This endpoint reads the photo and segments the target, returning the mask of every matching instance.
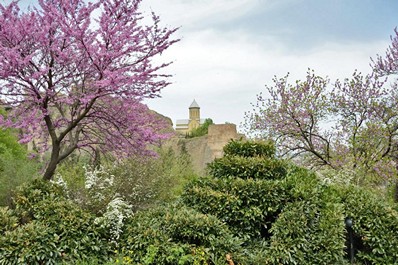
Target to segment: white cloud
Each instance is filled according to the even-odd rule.
[[[370,57],[383,52],[388,44],[384,42],[364,43],[330,43],[309,51],[297,51],[292,53],[284,49],[277,40],[271,38],[259,40],[254,36],[244,32],[224,32],[213,29],[207,29],[187,36],[167,52],[167,58],[175,58],[175,63],[166,71],[176,74],[173,78],[174,84],[164,90],[161,99],[152,100],[149,104],[152,108],[173,119],[186,118],[188,114],[188,107],[192,100],[196,99],[201,107],[202,116],[213,118],[217,123],[232,122],[238,125],[244,121],[244,112],[251,109],[250,103],[254,102],[258,93],[264,90],[264,84],[272,84],[272,78],[275,74],[280,77],[284,76],[287,72],[291,73],[291,81],[304,78],[308,67],[313,68],[317,74],[328,76],[332,79],[349,77],[355,69],[364,72],[369,72]]]
[[[258,4],[258,0],[169,0],[165,1],[153,0],[147,0],[142,3],[143,10],[148,10],[152,9],[155,13],[161,16],[162,20],[171,25],[178,26],[182,26],[187,29],[192,28],[200,28],[213,23],[230,21],[244,15]]]

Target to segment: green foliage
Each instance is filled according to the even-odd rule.
[[[215,159],[212,163],[208,164],[209,173],[216,178],[234,177],[246,179],[250,178],[259,179],[280,179],[285,177],[287,172],[286,170],[288,165],[284,161],[275,159],[274,156],[275,152],[275,148],[272,142],[246,141],[238,140],[240,141],[231,140],[224,148],[224,157]]]
[[[213,120],[209,118],[205,119],[204,123],[197,128],[192,130],[188,135],[187,133],[187,138],[190,138],[203,136],[208,134],[208,127],[213,124],[214,124]]]
[[[104,230],[95,223],[95,217],[89,213],[82,210],[75,204],[65,198],[63,189],[55,184],[40,180],[36,180],[31,183],[22,186],[18,190],[15,196],[15,209],[10,217],[11,227],[5,231],[0,241],[0,264],[18,264],[22,263],[31,264],[56,264],[64,260],[86,259],[90,257],[95,257],[102,260],[106,260],[111,249],[108,241],[110,237],[109,232]],[[18,218],[20,225],[15,229],[15,218]]]
[[[0,264],[44,264],[55,264],[62,259],[62,255],[57,246],[58,240],[59,239],[58,235],[54,234],[51,228],[43,223],[39,222],[31,222],[31,223],[23,225],[12,231],[5,232],[5,235],[0,238]]]
[[[241,178],[246,179],[250,178],[259,179],[280,179],[286,176],[286,168],[287,166],[285,162],[281,160],[272,159],[260,157],[252,157],[230,156],[224,156],[224,157],[215,159],[213,162],[208,165],[209,173],[213,176],[218,178],[233,177]]]
[[[347,187],[340,187],[342,202],[344,206],[345,214],[353,219],[353,227],[355,238],[355,246],[360,251],[357,255],[358,260],[366,264],[394,264],[398,259],[398,211],[371,192],[355,186],[349,186]]]
[[[17,217],[13,215],[13,211],[9,209],[7,208],[9,207],[0,207],[0,236],[2,236],[6,231],[10,231],[14,229],[18,226],[18,219]]]
[[[296,166],[292,164],[288,164],[287,169],[287,173],[286,178],[283,179],[283,185],[285,190],[288,194],[289,201],[306,200],[311,200],[314,198],[319,196],[319,187],[323,186],[323,182],[319,179],[315,173],[307,169]]]
[[[240,247],[240,242],[231,233],[226,225],[213,216],[199,213],[191,209],[178,205],[168,207],[162,207],[140,213],[130,219],[127,223],[125,232],[122,237],[120,243],[121,250],[126,256],[129,252],[133,264],[209,264],[219,264],[219,260],[224,260],[226,254],[230,253],[234,254]]]
[[[224,156],[228,156],[232,155],[244,157],[254,157],[259,156],[265,158],[274,158],[276,152],[274,143],[271,141],[255,141],[231,140],[228,144],[224,146],[223,150],[224,152]]]
[[[342,264],[344,255],[345,239],[344,219],[343,208],[341,204],[327,202],[327,200],[316,200],[316,196],[314,200],[297,201],[287,204],[271,228],[272,236],[270,240],[271,244],[267,257],[267,264]]]
[[[26,148],[19,144],[16,136],[14,135],[10,129],[0,129],[0,155],[4,154],[8,152],[16,159],[21,159],[25,158],[26,154]]]
[[[210,171],[215,178],[203,178],[191,183],[186,188],[182,198],[185,204],[196,209],[202,213],[215,215],[229,226],[232,231],[246,243],[245,262],[249,264],[323,264],[343,262],[344,252],[344,219],[343,208],[333,191],[323,184],[313,172],[273,158],[268,158],[275,152],[261,151],[256,150],[272,150],[272,144],[258,148],[256,142],[237,142],[232,141],[225,148],[227,155],[209,165]]]
[[[158,151],[159,157],[158,162],[161,166],[158,168],[160,169],[158,174],[160,177],[160,182],[155,184],[158,190],[157,201],[166,201],[170,202],[177,198],[182,194],[184,186],[190,181],[196,179],[197,175],[194,170],[190,156],[183,145],[179,154],[178,154],[171,148],[161,148]]]
[[[10,199],[13,191],[16,187],[25,182],[32,179],[37,175],[40,166],[38,162],[27,158],[27,152],[25,147],[18,143],[17,138],[11,130],[6,130],[0,129],[0,201],[0,205],[10,205]]]
[[[158,157],[145,157],[137,156],[121,161],[116,162],[109,160],[103,160],[100,168],[93,168],[82,163],[62,163],[57,171],[57,175],[61,176],[67,185],[70,197],[72,198],[85,208],[95,213],[99,213],[104,212],[108,202],[117,196],[121,198],[132,207],[133,212],[147,208],[166,201],[173,201],[182,193],[183,187],[190,180],[196,178],[196,174],[194,173],[189,155],[186,153],[177,154],[170,148],[161,148],[157,150]],[[94,173],[98,183],[88,189],[85,186]],[[100,195],[102,200],[94,199]]]
[[[246,180],[237,178],[225,178],[221,179],[207,178],[202,178],[189,184],[186,188],[182,198],[185,204],[196,209],[202,213],[214,215],[227,224],[233,232],[246,240],[251,240],[255,238],[268,236],[268,229],[270,225],[274,220],[285,204],[286,196],[284,188],[279,181],[261,180],[250,179]]]
[[[83,199],[78,197],[80,197],[85,184],[85,171],[84,167],[88,164],[83,157],[77,160],[68,158],[57,166],[56,173],[54,178],[62,177],[63,181],[65,181],[67,185],[70,196],[75,197],[81,199]]]
[[[40,203],[48,201],[56,201],[65,200],[66,196],[65,192],[60,186],[52,184],[51,182],[45,181],[38,179],[32,181],[19,186],[14,195],[13,200],[15,211],[24,224],[35,219],[34,215],[37,211],[41,211],[38,205]]]
[[[355,259],[363,264],[393,264],[398,258],[398,214],[395,208],[372,193],[354,186],[331,184],[310,171],[286,162],[275,159],[256,151],[243,152],[240,146],[247,146],[251,148],[256,145],[231,143],[229,148],[242,155],[229,151],[224,158],[216,160],[211,166],[217,169],[216,177],[192,178],[191,173],[183,172],[190,169],[189,157],[179,157],[170,149],[164,149],[158,159],[129,161],[125,164],[107,165],[106,170],[97,169],[97,173],[82,172],[77,168],[67,175],[67,182],[84,178],[76,187],[98,182],[99,188],[82,194],[78,197],[62,186],[39,180],[24,185],[16,191],[12,209],[0,208],[0,264],[105,264],[197,264],[226,264],[226,254],[230,255],[236,264],[347,264],[345,249],[347,234],[344,219],[350,216],[353,220],[354,246],[358,251]],[[191,179],[185,188],[180,201],[167,205],[152,207],[162,200],[173,200],[178,194],[178,190],[169,191]],[[130,200],[137,214],[120,216],[121,196]],[[99,199],[105,203],[90,209],[89,201]],[[78,205],[70,197],[87,201]],[[66,174],[69,165],[61,169]],[[142,197],[145,193],[151,194],[148,198]],[[184,176],[174,184],[180,174]],[[80,205],[92,211],[83,210]],[[130,176],[133,183],[128,183]]]

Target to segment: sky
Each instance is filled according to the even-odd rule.
[[[265,85],[272,85],[273,76],[282,77],[289,73],[291,82],[305,77],[308,68],[314,69],[317,74],[328,77],[332,80],[350,77],[355,69],[365,73],[370,72],[370,58],[384,53],[390,43],[390,36],[398,25],[398,1],[394,0],[167,0],[143,0],[143,10],[152,10],[161,17],[163,25],[180,28],[176,36],[182,40],[165,52],[165,58],[174,62],[166,71],[174,75],[170,80],[174,83],[163,90],[160,98],[148,101],[148,106],[174,120],[188,117],[188,108],[194,98],[200,106],[202,118],[211,118],[217,123],[233,122],[242,130],[240,124],[244,122],[244,113],[252,109],[251,103],[255,103],[257,94],[266,91]]]
[[[141,7],[144,14],[154,11],[161,19],[161,24],[171,28],[180,27],[174,37],[182,39],[166,51],[159,60],[163,62],[174,62],[162,72],[173,75],[169,80],[173,83],[161,92],[161,97],[145,101],[150,108],[172,119],[174,123],[178,119],[188,119],[188,107],[195,98],[201,109],[201,118],[212,118],[215,123],[235,122],[241,132],[245,112],[252,110],[251,104],[256,102],[256,95],[266,91],[265,85],[272,85],[273,76],[282,77],[289,73],[291,82],[305,77],[308,68],[314,69],[316,74],[328,77],[332,80],[350,77],[355,69],[365,73],[370,72],[370,57],[375,58],[377,54],[384,54],[390,43],[390,36],[398,25],[398,1],[394,0],[143,0]],[[21,0],[20,5],[25,6],[36,2],[35,0]],[[4,3],[10,0],[0,0]]]

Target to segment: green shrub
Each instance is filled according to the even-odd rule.
[[[80,209],[77,205],[70,201],[55,201],[47,200],[37,204],[36,212],[34,214],[35,219],[44,223],[53,229],[54,233],[59,236],[58,244],[57,245],[63,254],[64,258],[72,260],[79,259],[83,259],[91,256],[103,260],[107,259],[108,255],[111,251],[108,241],[110,240],[110,235],[108,230],[104,230],[98,225],[96,225],[95,218],[93,215]]]
[[[219,219],[228,224],[232,231],[242,238],[251,239],[258,237],[267,237],[269,227],[286,202],[285,190],[279,181],[262,180],[248,179],[248,180],[228,178],[218,179],[203,178],[191,183],[186,187],[185,192],[182,196],[183,202],[187,205],[196,209],[205,214],[210,214],[218,217]]]
[[[191,132],[186,135],[186,138],[191,138],[203,136],[208,134],[208,127],[213,124],[214,124],[213,120],[209,118],[205,119],[204,123],[197,128],[192,130]]]
[[[228,144],[224,146],[223,150],[225,156],[231,156],[254,157],[259,156],[265,158],[274,158],[276,150],[273,141],[255,141],[231,140]]]
[[[219,260],[225,260],[225,254],[230,253],[235,254],[240,248],[240,243],[223,223],[213,216],[201,214],[191,209],[181,206],[162,207],[140,213],[133,217],[127,222],[125,231],[120,241],[121,251],[126,255],[130,254],[133,264],[206,264],[205,261],[211,264],[219,264]]]
[[[333,203],[326,203],[323,201],[319,203],[308,201],[297,201],[288,204],[273,225],[271,229],[272,234],[270,247],[265,264],[342,264],[344,256],[345,238],[344,218],[342,205]]]
[[[34,221],[28,224],[21,226],[14,230],[6,232],[0,239],[0,264],[38,264],[55,264],[62,260],[62,254],[58,246],[59,236],[55,234],[51,227],[48,226],[43,223]]]
[[[20,220],[20,226],[13,230],[14,223],[5,231],[3,238],[0,242],[0,256],[4,256],[4,264],[12,264],[16,260],[23,260],[28,264],[53,264],[65,260],[86,259],[90,257],[95,257],[102,260],[107,259],[112,247],[108,242],[110,239],[110,233],[95,223],[95,217],[89,213],[84,211],[77,205],[66,198],[62,187],[42,180],[36,180],[28,184],[21,186],[17,191],[14,202],[15,210],[10,214]]]
[[[285,191],[288,195],[287,196],[290,201],[305,200],[311,200],[319,196],[319,188],[325,185],[320,181],[320,180],[315,173],[307,169],[302,168],[294,165],[290,163],[287,168],[287,172],[286,177],[282,180],[282,184]]]
[[[261,151],[256,151],[254,143],[232,142],[225,147],[225,157],[216,160],[208,166],[213,177],[201,178],[187,185],[182,196],[183,203],[205,214],[211,214],[227,224],[231,230],[244,242],[245,249],[239,253],[245,257],[238,260],[247,264],[348,264],[347,244],[348,232],[344,222],[346,217],[353,218],[354,246],[356,253],[356,260],[362,264],[394,264],[398,258],[398,214],[395,206],[382,200],[375,194],[356,187],[339,184],[329,184],[326,179],[320,179],[314,172],[274,158],[269,158],[274,151],[260,156]]]
[[[18,143],[18,140],[14,133],[9,129],[5,130],[6,129],[0,129],[0,155],[1,155],[7,152],[10,152],[13,157],[17,159],[24,159],[26,156],[26,149],[22,145]]]
[[[28,182],[32,180],[37,177],[40,166],[36,161],[26,159],[20,160],[14,158],[8,154],[0,155],[0,184],[0,206],[11,206],[12,202],[11,198],[16,188],[24,183]]]
[[[85,158],[75,159],[70,159],[66,158],[68,159],[64,161],[57,166],[56,173],[54,179],[61,178],[66,184],[69,196],[77,200],[81,200],[85,199],[82,194],[84,189],[85,183],[85,174],[86,172],[85,167],[88,163]]]
[[[355,241],[353,246],[359,251],[356,255],[357,260],[366,264],[394,264],[398,259],[398,212],[390,205],[371,192],[355,186],[350,186],[341,188],[340,189],[346,217],[352,217],[353,223],[353,228]]]
[[[67,162],[60,165],[57,174],[65,181],[68,188],[68,193],[70,197],[85,209],[89,210],[96,214],[101,214],[106,211],[106,208],[109,202],[116,197],[120,198],[131,206],[132,211],[136,211],[150,207],[166,201],[170,202],[174,200],[182,193],[183,187],[189,180],[197,178],[193,170],[189,155],[183,152],[178,155],[170,148],[161,148],[157,150],[158,157],[149,157],[135,156],[122,161],[103,160],[101,166],[95,168],[81,162],[77,163],[73,163]]]
[[[33,160],[27,158],[27,154],[26,147],[18,143],[17,138],[11,130],[6,130],[0,129],[0,202],[0,206],[10,205],[11,203],[10,199],[12,195],[12,191],[18,186],[27,181],[32,179],[37,176],[40,165],[37,161]]]
[[[281,160],[262,158],[264,157],[252,157],[230,156],[224,156],[224,157],[216,159],[208,165],[209,173],[213,176],[217,178],[234,177],[246,179],[250,178],[259,179],[280,179],[286,177],[286,168],[287,166],[285,162]]]
[[[36,218],[34,216],[37,211],[41,211],[39,202],[40,203],[44,201],[54,201],[65,200],[66,196],[65,192],[61,187],[50,182],[39,179],[36,179],[32,181],[19,186],[15,192],[13,199],[13,205],[16,214],[20,219],[22,223],[26,223]]]
[[[14,214],[12,210],[8,209],[8,207],[0,207],[0,236],[2,236],[6,231],[10,231],[14,229],[18,226],[18,218],[13,215]]]
[[[189,180],[197,178],[193,170],[190,156],[185,152],[178,154],[171,148],[161,148],[157,150],[158,157],[133,157],[115,167],[111,168],[110,172],[115,176],[115,183],[118,193],[123,195],[126,201],[133,205],[134,210],[144,209],[165,201],[170,202],[176,199],[182,193],[183,187]]]

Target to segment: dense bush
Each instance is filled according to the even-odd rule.
[[[210,215],[206,215],[180,205],[168,207],[162,207],[140,213],[130,219],[126,224],[126,228],[121,238],[120,243],[121,250],[125,256],[129,254],[133,264],[225,264],[225,255],[230,253],[233,257],[240,255],[236,253],[240,248],[240,241],[233,237],[227,226],[215,217]]]
[[[62,260],[62,254],[57,245],[59,237],[53,232],[52,228],[43,223],[35,221],[21,226],[14,230],[6,232],[0,239],[0,264],[30,264],[34,265],[43,264],[55,264]]]
[[[62,181],[57,184],[36,180],[16,190],[12,208],[0,208],[0,264],[102,264],[109,260],[115,264],[227,264],[227,255],[237,264],[348,264],[346,249],[348,233],[344,221],[347,216],[353,219],[354,244],[356,260],[363,264],[394,264],[398,258],[398,214],[395,208],[372,193],[354,186],[331,184],[310,171],[248,150],[261,149],[258,142],[246,142],[242,144],[232,141],[227,149],[254,156],[236,155],[231,151],[223,158],[215,161],[211,166],[222,168],[216,177],[206,177],[194,179],[186,186],[180,201],[168,205],[152,207],[159,204],[160,198],[173,198],[178,192],[172,191],[173,197],[165,189],[176,187],[169,183],[163,187],[153,187],[162,183],[158,176],[145,175],[159,172],[166,176],[164,181],[172,181],[187,164],[172,161],[173,156],[170,150],[163,153],[155,165],[149,163],[137,169],[140,165],[133,162],[128,167],[109,172],[99,168],[84,172],[72,171],[83,175],[86,194],[78,198],[86,201],[77,204],[69,198],[77,199],[64,185]],[[255,170],[245,168],[253,163],[274,163],[274,167],[268,166],[267,177],[236,177]],[[147,192],[154,195],[156,204],[146,199],[142,201],[127,194],[130,189],[139,194]],[[123,195],[139,205],[132,207],[119,196],[119,190]],[[135,183],[128,184],[128,176],[132,176]],[[148,177],[150,182],[140,181],[140,177]],[[136,211],[152,205],[151,209]],[[117,180],[117,171],[122,180]],[[235,171],[239,174],[223,173]],[[137,214],[131,214],[133,207]]]
[[[341,204],[327,202],[327,200],[314,200],[298,201],[287,204],[271,228],[272,236],[270,240],[270,248],[266,260],[266,264],[343,264],[345,241],[344,215]]]
[[[84,258],[95,257],[104,260],[108,258],[111,246],[108,242],[110,238],[109,231],[103,229],[95,223],[95,217],[89,213],[82,210],[75,204],[64,197],[64,192],[61,187],[46,181],[36,180],[31,183],[22,186],[18,190],[15,196],[14,205],[15,209],[11,212],[3,211],[10,218],[8,228],[4,231],[0,241],[0,264],[19,264],[23,263],[30,264],[55,264],[65,260],[86,259]],[[19,226],[15,228],[15,220],[19,220]]]
[[[224,146],[223,150],[224,152],[224,156],[230,156],[228,155],[247,157],[254,157],[259,156],[265,158],[274,158],[276,152],[274,143],[271,141],[260,141],[256,142],[250,141],[235,140],[231,140],[228,144]]]
[[[354,246],[357,250],[356,256],[358,260],[366,264],[395,264],[398,259],[398,212],[390,205],[371,192],[351,185],[346,187],[339,187],[341,194],[342,203],[347,217],[351,217],[353,221],[353,227],[355,242]]]
[[[349,215],[354,220],[355,248],[357,249],[356,260],[368,264],[393,264],[398,258],[398,241],[396,236],[398,232],[398,212],[367,191],[353,187],[345,187],[340,184],[331,184],[325,179],[321,179],[314,173],[301,167],[269,157],[272,152],[259,156],[260,151],[252,150],[271,150],[272,145],[266,143],[261,147],[261,143],[248,141],[232,141],[224,148],[225,156],[215,161],[208,166],[213,177],[199,179],[187,186],[182,197],[183,203],[203,213],[214,215],[226,223],[235,234],[245,242],[245,263],[250,264],[347,264],[346,245],[348,234],[344,221]]]
[[[11,130],[6,130],[0,129],[0,202],[0,206],[10,205],[11,201],[10,200],[12,192],[16,187],[25,182],[33,179],[37,175],[40,164],[35,160],[27,158],[27,152],[25,147],[18,143],[16,136]]]
[[[213,176],[219,178],[230,177],[234,177],[246,179],[250,178],[259,179],[280,179],[286,176],[286,168],[287,166],[285,162],[281,160],[272,159],[260,157],[248,157],[234,156],[230,155],[215,159],[213,162],[208,165],[209,173]]]
[[[8,207],[0,207],[0,236],[2,236],[6,231],[10,231],[14,229],[18,226],[18,219],[14,214],[12,210],[8,209]]]
[[[196,178],[196,175],[192,168],[191,160],[187,153],[176,154],[171,148],[158,148],[158,157],[144,157],[138,156],[120,161],[116,161],[103,159],[101,166],[94,167],[88,166],[82,162],[78,163],[67,162],[60,165],[57,174],[66,184],[70,197],[77,202],[84,208],[89,210],[97,214],[101,214],[105,211],[109,201],[117,197],[122,199],[131,206],[132,211],[136,211],[153,206],[165,201],[173,201],[182,193],[183,187],[189,180]]]
[[[64,201],[66,198],[65,190],[61,186],[55,185],[50,182],[37,179],[19,186],[14,195],[13,200],[13,207],[15,208],[15,212],[22,222],[25,223],[29,222],[35,219],[35,215],[37,211],[42,211],[40,204],[47,201]]]
[[[246,239],[252,239],[258,237],[264,237],[268,236],[268,229],[270,225],[275,219],[277,215],[281,210],[285,203],[286,197],[285,191],[281,183],[277,181],[249,179],[245,180],[237,178],[225,178],[221,179],[203,178],[191,183],[186,187],[185,192],[182,196],[184,203],[189,206],[198,210],[203,213],[215,215],[221,220],[229,225],[231,229],[238,235]]]

